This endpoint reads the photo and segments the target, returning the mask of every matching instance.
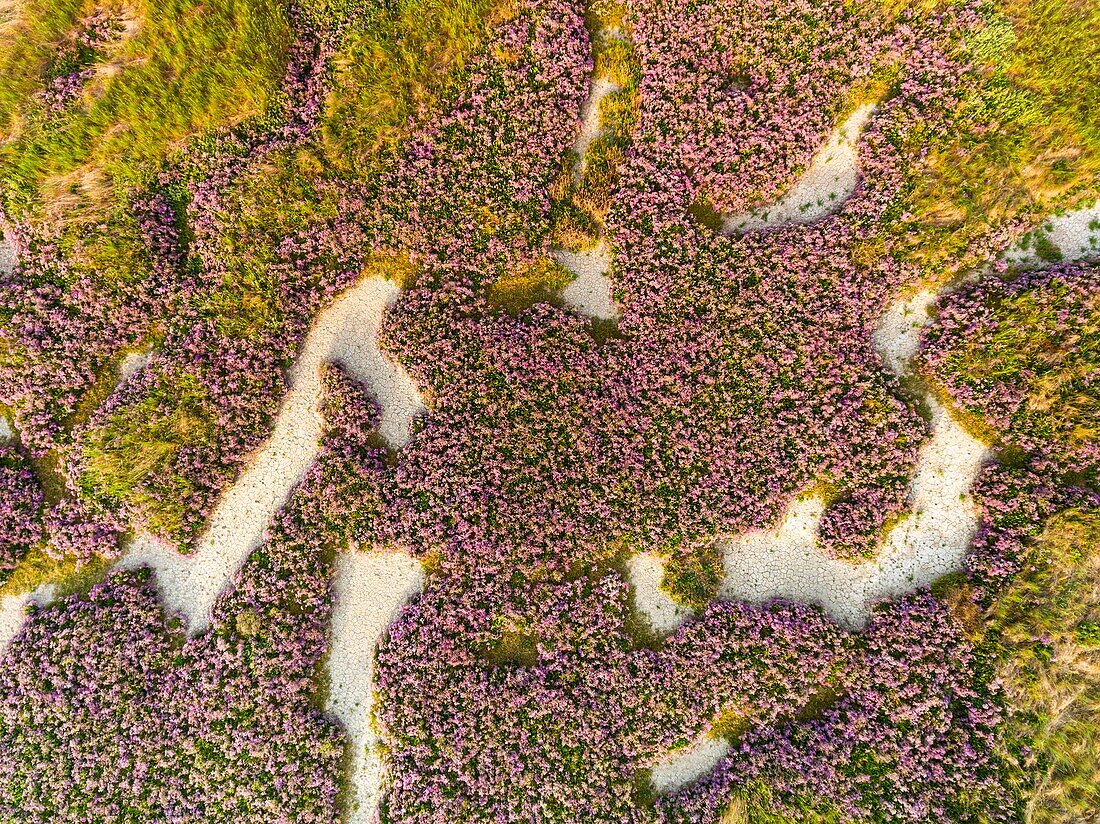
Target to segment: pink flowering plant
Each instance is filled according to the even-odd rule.
[[[324,137],[344,36],[385,9],[315,3],[285,9],[297,30],[278,97],[259,117],[197,137],[148,171],[113,221],[127,240],[108,264],[103,226],[78,237],[4,201],[4,231],[19,264],[0,276],[0,402],[12,411],[18,441],[0,447],[0,570],[12,571],[32,547],[59,559],[117,558],[139,530],[189,552],[217,503],[270,435],[298,353],[318,312],[368,272],[390,274],[403,291],[383,315],[378,348],[411,376],[427,403],[399,448],[379,437],[385,401],[338,362],[321,367],[322,440],[309,468],[214,606],[210,628],[193,635],[160,603],[156,572],[114,569],[89,587],[31,608],[0,662],[0,820],[36,822],[337,822],[349,812],[354,740],[324,708],[338,553],[387,549],[411,554],[427,573],[422,591],[398,612],[373,651],[373,721],[385,767],[377,815],[382,822],[722,822],[738,804],[779,820],[875,822],[1017,821],[1028,800],[1009,779],[1004,744],[1012,712],[994,674],[999,642],[972,617],[1000,596],[1048,519],[1062,510],[1096,508],[1095,266],[1073,265],[946,290],[923,337],[919,381],[891,372],[873,340],[884,309],[926,275],[910,256],[909,198],[929,153],[982,82],[964,42],[987,18],[968,4],[893,13],[868,4],[713,0],[629,3],[620,16],[633,106],[600,178],[607,205],[587,216],[613,255],[608,273],[618,319],[598,323],[555,299],[507,311],[494,300],[494,284],[548,262],[566,202],[582,210],[594,187],[562,180],[594,70],[592,21],[613,15],[566,0],[523,0],[490,14],[489,40],[462,66],[456,93],[418,111],[397,151],[360,178],[326,165]],[[979,525],[959,575],[875,607],[865,628],[843,628],[815,603],[726,601],[707,589],[686,621],[660,638],[646,626],[624,566],[634,552],[653,552],[674,570],[715,556],[715,540],[775,526],[796,496],[814,490],[826,500],[815,540],[832,560],[873,560],[888,528],[909,510],[911,479],[932,428],[920,395],[924,385],[995,447],[973,490]],[[860,176],[852,194],[817,221],[727,233],[715,218],[768,204],[792,187],[841,118],[863,101],[877,106],[857,141]],[[663,795],[650,783],[651,766],[710,730],[730,745],[705,775]],[[1022,222],[1014,214],[976,234],[965,259],[988,263]],[[1058,340],[1062,365],[1045,344],[1014,338],[1018,326]],[[87,49],[112,35],[87,23]],[[123,378],[124,356],[148,355]]]

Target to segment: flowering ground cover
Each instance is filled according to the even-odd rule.
[[[1100,814],[1097,373],[1097,266],[1088,243],[1060,249],[1041,221],[1100,196],[1100,141],[1087,103],[1095,93],[1097,9],[1050,0],[908,4],[707,0],[548,0],[155,4],[19,0],[0,6],[0,415],[0,822],[900,822],[1083,821]],[[1037,256],[1009,253],[1024,237]]]

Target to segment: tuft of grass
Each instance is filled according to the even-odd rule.
[[[699,611],[717,597],[724,573],[722,562],[721,551],[716,543],[709,544],[675,552],[667,560],[661,586],[667,592],[678,602]]]
[[[1053,519],[1031,550],[1022,573],[990,609],[986,617],[990,642],[999,654],[998,676],[1004,684],[1004,694],[1009,714],[1004,743],[1012,781],[1025,806],[1025,820],[1034,824],[1065,824],[1089,820],[1100,807],[1100,647],[1096,633],[1100,620],[1100,514],[1072,512]]]
[[[361,16],[348,32],[344,45],[335,59],[334,89],[328,101],[324,134],[327,160],[342,174],[362,178],[377,170],[380,159],[390,157],[408,133],[410,121],[458,93],[468,60],[486,45],[493,26],[507,20],[513,13],[509,0],[398,0],[391,4],[380,4]]]

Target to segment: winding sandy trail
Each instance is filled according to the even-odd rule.
[[[754,231],[788,224],[813,222],[834,212],[849,198],[858,183],[858,156],[856,146],[859,136],[867,121],[876,108],[875,104],[865,104],[857,109],[832,132],[826,143],[813,158],[807,170],[781,198],[771,205],[724,217],[722,231],[727,234]]]
[[[118,566],[124,569],[152,566],[166,607],[184,615],[193,634],[209,625],[213,604],[251,552],[263,542],[268,525],[306,473],[317,452],[322,431],[320,369],[325,362],[338,362],[370,388],[383,410],[379,435],[394,448],[402,446],[410,435],[411,420],[425,407],[414,383],[399,365],[385,358],[376,343],[383,312],[399,296],[398,286],[380,277],[370,277],[352,288],[319,315],[292,370],[290,389],[279,410],[273,433],[232,487],[222,496],[194,553],[185,555],[149,536],[139,536],[129,546]]]
[[[347,818],[347,824],[372,824],[378,807],[384,767],[372,718],[375,650],[380,639],[402,609],[423,587],[424,573],[418,561],[402,553],[376,553],[351,551],[338,557],[335,584],[335,598],[327,663],[330,682],[327,710],[342,723],[351,741],[352,757],[350,781],[356,798]]]

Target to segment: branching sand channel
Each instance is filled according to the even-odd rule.
[[[346,293],[319,316],[293,369],[291,389],[281,405],[273,433],[232,488],[221,499],[195,552],[186,556],[146,535],[133,540],[119,566],[126,569],[145,565],[153,567],[165,604],[184,614],[193,633],[208,626],[212,605],[250,553],[262,543],[269,523],[304,476],[316,454],[322,430],[320,366],[328,361],[339,362],[373,391],[383,411],[379,434],[390,446],[399,447],[409,438],[411,419],[424,408],[416,386],[400,366],[389,361],[377,347],[377,336],[384,309],[396,299],[399,290],[392,282],[373,276]]]

